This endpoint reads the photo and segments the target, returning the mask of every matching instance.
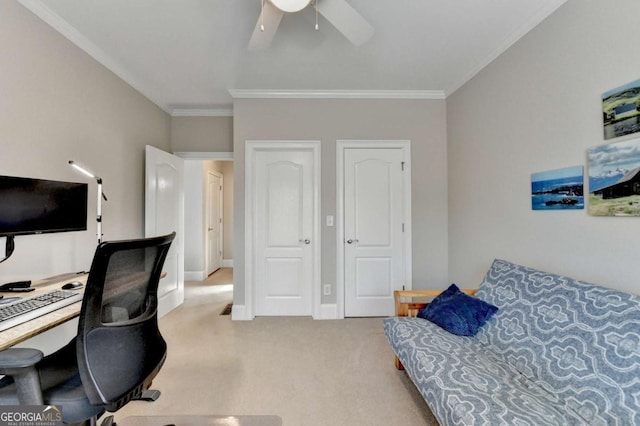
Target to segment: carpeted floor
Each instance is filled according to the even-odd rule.
[[[381,318],[371,318],[319,321],[304,317],[259,317],[252,321],[234,321],[220,313],[232,300],[232,270],[222,269],[203,282],[186,282],[184,304],[161,319],[160,327],[169,347],[167,361],[153,384],[163,394],[155,403],[133,402],[117,413],[116,420],[135,415],[206,414],[234,414],[238,415],[267,414],[282,416],[284,426],[399,425],[438,425],[424,401],[406,375],[393,367],[393,354],[384,336]]]

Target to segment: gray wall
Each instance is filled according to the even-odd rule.
[[[223,260],[233,260],[233,222],[234,224],[233,211],[234,171],[234,161],[222,161],[222,170],[224,182],[223,195],[223,231],[224,235],[223,244]]]
[[[146,143],[168,151],[170,147],[170,118],[167,114],[15,1],[3,1],[0,14],[0,153],[0,174],[89,183],[88,231],[16,237],[15,254],[0,267],[0,282],[22,279],[37,279],[57,274],[88,269],[96,246],[96,183],[74,172],[67,164],[71,158],[103,178],[108,202],[103,203],[104,237],[110,239],[141,237],[144,232],[144,148]],[[0,239],[0,257],[4,252],[4,239]]]
[[[233,117],[173,117],[171,121],[171,145],[173,152],[229,152],[233,151]]]
[[[245,140],[320,140],[322,144],[321,189],[322,256],[321,282],[333,284],[332,296],[323,296],[322,303],[336,303],[336,227],[325,227],[326,215],[336,215],[336,139],[407,139],[412,141],[412,159],[413,279],[413,288],[441,288],[447,281],[447,164],[445,106],[444,100],[345,100],[237,99],[234,105],[234,304],[244,305],[244,204]]]
[[[449,162],[449,268],[451,281],[467,286],[478,286],[492,259],[497,257],[637,293],[640,273],[640,218],[590,217],[585,211],[532,211],[530,197],[530,173],[586,164],[586,150],[591,147],[629,138],[603,141],[601,93],[640,78],[640,55],[636,53],[637,19],[640,14],[640,3],[636,0],[603,1],[569,0],[566,4],[481,72],[472,80],[447,99],[447,111]]]
[[[184,258],[185,280],[201,280],[205,278],[205,267],[206,263],[205,256],[205,202],[203,180],[203,161],[199,160],[184,160],[184,167],[185,222],[184,227]]]

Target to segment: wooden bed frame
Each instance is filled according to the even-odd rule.
[[[394,290],[395,308],[395,315],[401,317],[416,317],[419,310],[425,306],[434,298],[440,294],[444,290]],[[398,370],[404,370],[404,367],[397,356],[395,356],[395,365]],[[477,289],[461,289],[462,292],[470,295],[474,295]],[[415,298],[419,298],[424,300],[412,300]]]

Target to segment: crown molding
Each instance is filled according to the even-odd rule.
[[[234,99],[445,99],[445,95],[444,91],[436,90],[277,90],[245,89],[230,89],[229,92]]]
[[[50,9],[41,0],[18,0],[21,4],[77,46],[144,96],[150,101],[169,114],[171,110],[159,99],[154,96],[152,90],[130,73],[116,61],[88,39],[64,19]]]
[[[233,152],[174,152],[175,155],[183,159],[188,160],[213,160],[228,161],[233,160]]]
[[[171,111],[171,116],[176,117],[233,117],[233,108],[213,108],[209,109],[203,108],[177,108],[172,110]]]
[[[446,97],[448,97],[472,79],[481,71],[528,33],[532,30],[564,4],[568,0],[552,0],[537,14],[533,16],[529,21],[517,29],[512,33],[490,54],[482,61],[481,61],[462,79],[445,90]]]

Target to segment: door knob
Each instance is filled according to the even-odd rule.
[[[299,240],[299,242],[303,242],[308,245],[311,242],[310,239],[306,239],[302,240],[303,239]]]
[[[353,244],[351,243],[356,242],[357,244],[358,240],[357,239],[351,240],[353,239],[349,239],[345,241],[349,244]]]

